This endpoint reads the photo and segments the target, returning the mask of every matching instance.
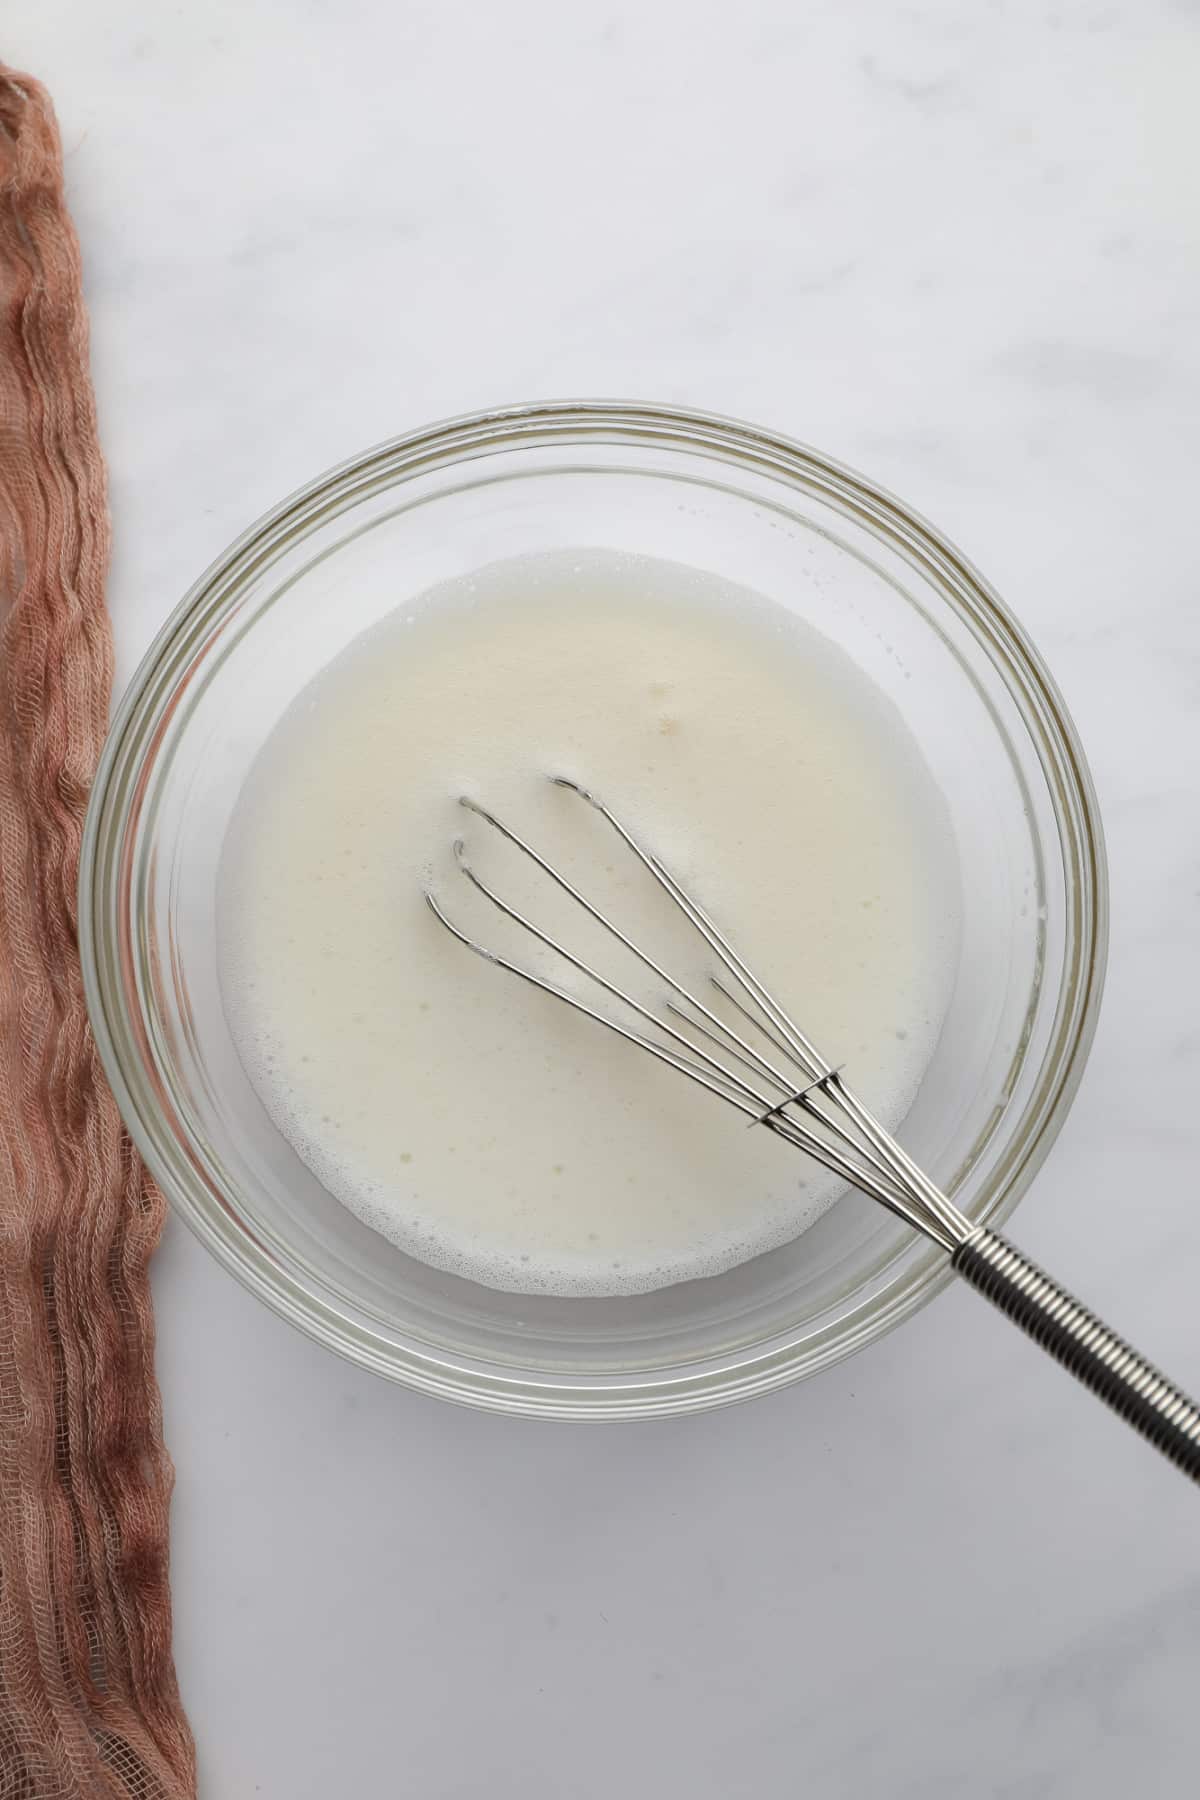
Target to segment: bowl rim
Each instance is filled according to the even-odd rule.
[[[830,1366],[897,1326],[948,1284],[953,1271],[935,1248],[838,1337],[799,1357],[795,1343],[774,1341],[709,1362],[636,1375],[591,1377],[516,1370],[381,1337],[322,1300],[276,1261],[227,1203],[219,1207],[195,1176],[195,1155],[164,1122],[141,1023],[124,1003],[133,932],[122,905],[129,886],[124,845],[131,813],[146,789],[174,675],[231,606],[250,570],[335,500],[339,512],[380,485],[427,468],[452,466],[481,449],[530,447],[540,442],[637,442],[706,452],[743,470],[753,465],[804,489],[804,478],[819,480],[826,499],[937,570],[976,629],[982,628],[1003,658],[1002,677],[1035,744],[1048,785],[1067,866],[1075,976],[1068,1008],[1060,995],[1055,1033],[984,1216],[994,1225],[1010,1214],[1051,1149],[1077,1091],[1096,1029],[1108,955],[1108,875],[1098,802],[1082,745],[1058,687],[1030,638],[990,584],[944,534],[885,488],[800,440],[720,414],[652,402],[568,399],[517,403],[459,415],[390,438],[337,464],[303,485],[253,522],[196,579],[153,637],[115,712],[93,783],[81,845],[78,894],[79,941],[87,1011],[105,1073],[137,1150],[176,1212],[224,1266],[282,1317],[348,1359],[431,1395],[500,1412],[565,1419],[630,1419],[704,1410],[767,1392]]]

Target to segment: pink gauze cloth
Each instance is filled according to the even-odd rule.
[[[112,647],[103,591],[109,546],[105,472],[97,436],[78,245],[64,201],[61,146],[50,101],[39,83],[0,64],[0,1800],[172,1800],[195,1793],[194,1753],[173,1670],[167,1551],[171,1466],[163,1445],[147,1268],[162,1225],[163,1202],[134,1151],[106,1085],[85,1013],[77,940],[76,882],[85,805],[108,720]]]

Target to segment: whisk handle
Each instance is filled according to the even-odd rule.
[[[956,1271],[1189,1476],[1200,1483],[1200,1408],[1151,1364],[1002,1236],[981,1226],[951,1256]]]

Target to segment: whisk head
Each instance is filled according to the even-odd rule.
[[[459,804],[523,855],[662,984],[659,1006],[649,1005],[510,902],[475,870],[461,838],[453,845],[459,871],[489,903],[589,983],[596,1003],[475,939],[452,920],[431,888],[425,891],[429,907],[448,932],[478,955],[567,1005],[668,1066],[852,1184],[951,1252],[969,1236],[971,1225],[864,1106],[837,1068],[830,1065],[738,954],[731,941],[654,852],[643,846],[609,806],[588,788],[563,775],[549,778],[597,811],[699,935],[722,973],[710,972],[705,996],[673,975],[522,836],[476,800],[464,796]]]

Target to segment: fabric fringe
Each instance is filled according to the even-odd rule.
[[[167,1543],[172,1470],[163,1443],[147,1265],[162,1227],[163,1203],[131,1145],[107,1088],[86,1017],[77,944],[76,882],[85,805],[107,724],[113,657],[103,589],[110,547],[105,472],[97,436],[78,245],[65,205],[60,141],[49,97],[38,82],[0,66],[0,1800],[180,1800],[195,1793],[194,1752],[172,1665]]]

